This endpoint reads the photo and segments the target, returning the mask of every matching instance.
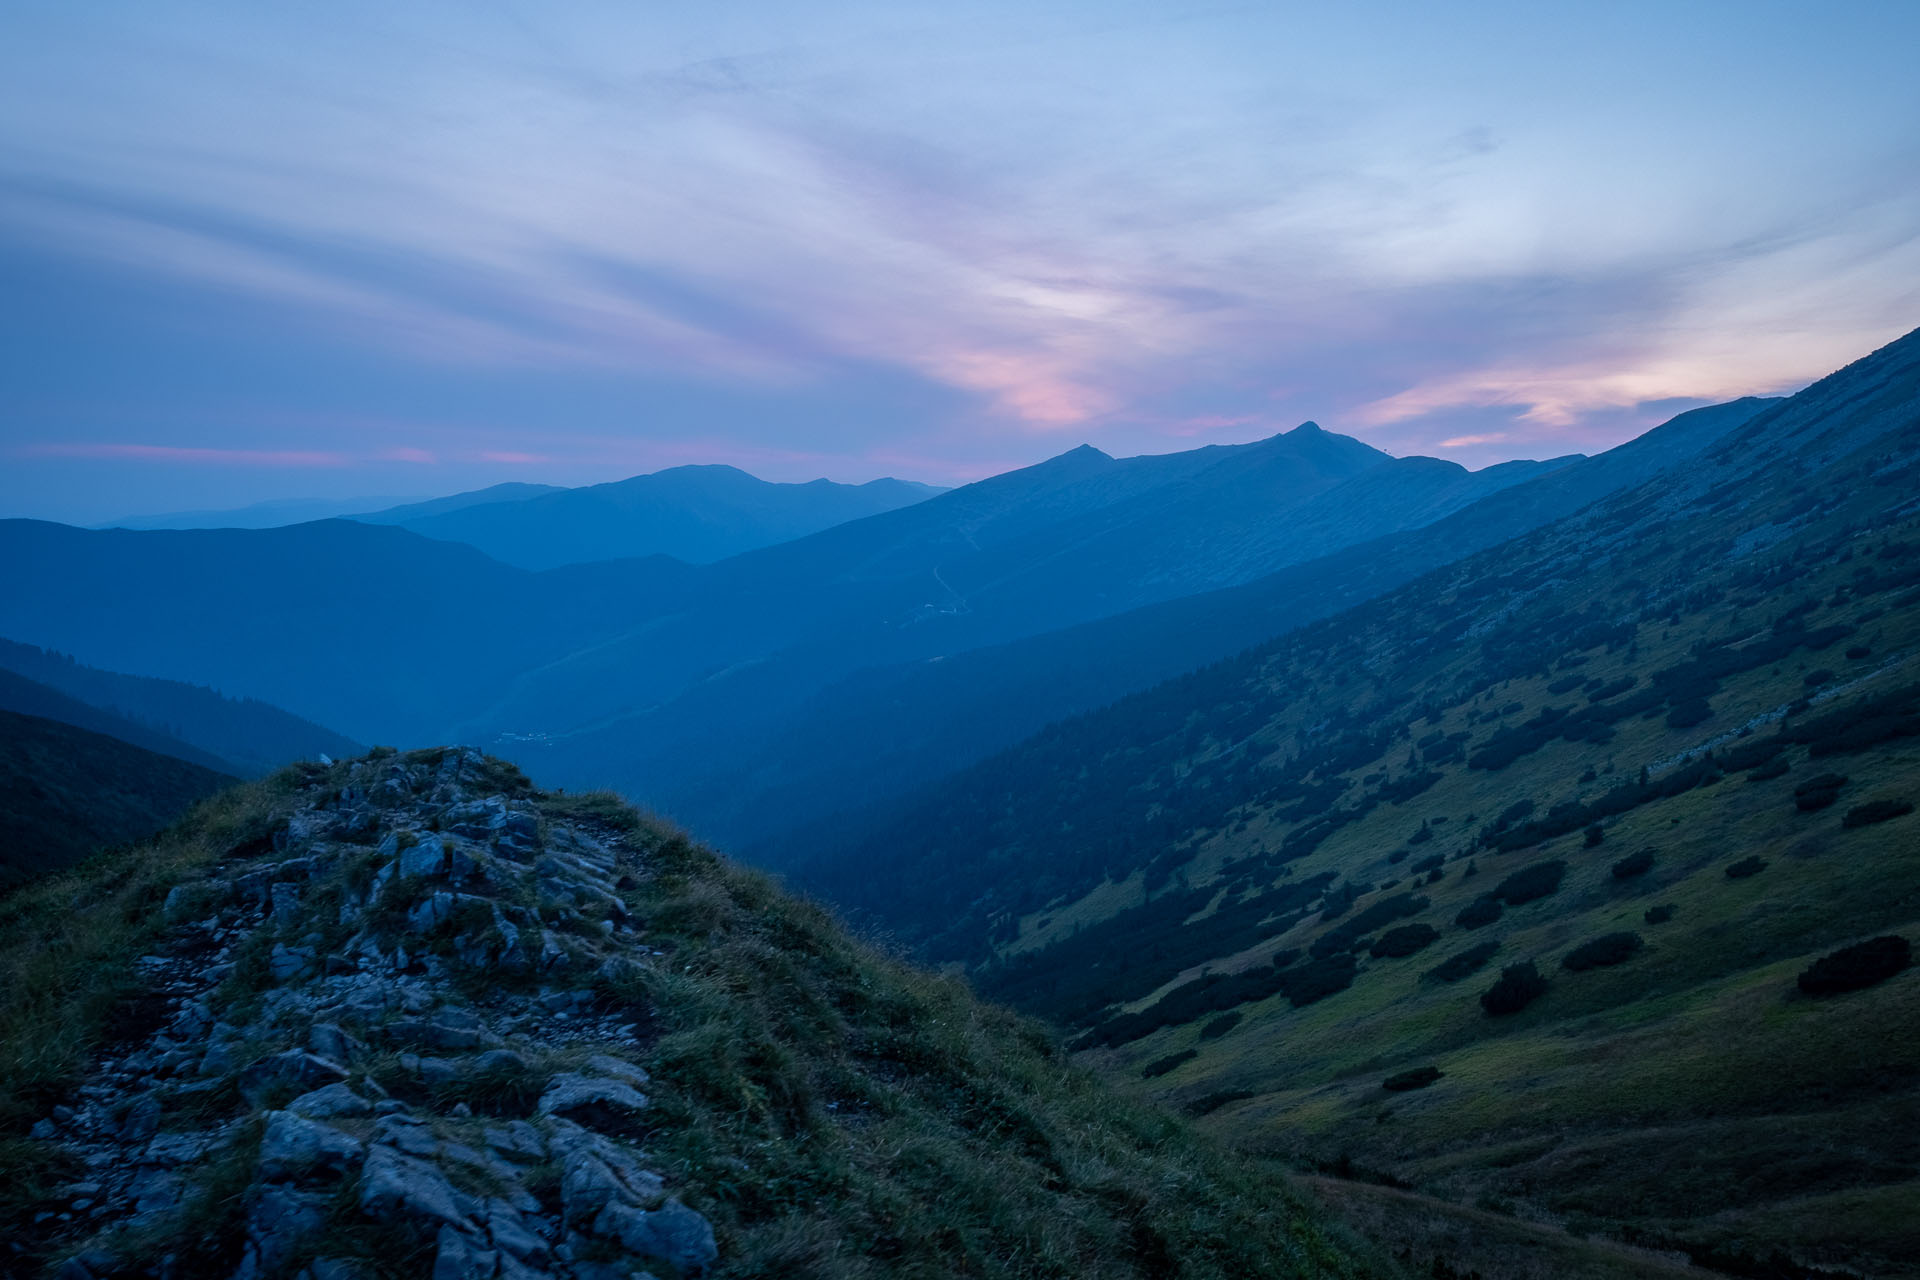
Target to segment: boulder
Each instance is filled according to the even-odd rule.
[[[372,1104],[343,1083],[337,1083],[300,1095],[287,1104],[286,1110],[298,1116],[311,1120],[364,1117],[372,1113]]]
[[[363,1148],[360,1142],[341,1131],[289,1111],[268,1111],[260,1150],[259,1165],[262,1176],[270,1181],[299,1178],[318,1173],[340,1174],[361,1158]]]
[[[629,1252],[669,1263],[681,1277],[700,1277],[718,1258],[718,1248],[709,1220],[675,1199],[668,1199],[659,1209],[648,1211],[615,1204],[608,1206],[594,1223],[595,1234],[618,1241]]]
[[[269,1093],[278,1088],[291,1086],[305,1092],[330,1084],[344,1082],[350,1073],[336,1062],[304,1050],[292,1049],[254,1062],[242,1071],[238,1082],[240,1091],[249,1102],[259,1105]]]
[[[472,1230],[466,1199],[457,1192],[434,1164],[402,1154],[387,1145],[374,1145],[369,1152],[361,1175],[360,1208],[368,1215],[384,1219],[404,1215],[425,1219],[466,1231]]]

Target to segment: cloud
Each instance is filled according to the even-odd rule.
[[[234,449],[103,442],[44,442],[21,446],[14,452],[23,457],[79,458],[178,464],[248,467],[337,468],[351,465],[356,460],[345,454],[327,451]]]

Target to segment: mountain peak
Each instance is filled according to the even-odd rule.
[[[1306,420],[1290,432],[1283,433],[1289,437],[1298,436],[1312,436],[1328,434],[1314,420]]]

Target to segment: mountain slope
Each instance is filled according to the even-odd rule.
[[[507,482],[476,490],[472,490],[433,499],[421,500],[356,514],[351,518],[363,523],[392,525],[439,516],[477,506],[517,502],[565,491],[562,486],[523,482]]]
[[[210,688],[105,671],[79,664],[66,655],[0,639],[0,667],[100,710],[106,711],[216,757],[225,771],[243,777],[260,776],[294,760],[326,754],[341,758],[361,750],[350,739],[260,701],[229,699]],[[139,742],[122,730],[83,722],[52,710],[32,711]],[[181,751],[146,743],[150,748],[182,756]]]
[[[0,890],[75,862],[98,849],[147,837],[185,813],[193,804],[232,783],[226,775],[55,720],[0,709],[0,860]]]
[[[1081,1030],[1087,1058],[1254,1149],[1411,1185],[1408,1248],[1448,1205],[1521,1205],[1523,1216],[1674,1249],[1731,1269],[1765,1267],[1771,1253],[1880,1275],[1920,1268],[1920,1188],[1907,1120],[1920,1104],[1913,972],[1841,996],[1806,995],[1795,981],[1825,956],[1880,936],[1920,940],[1920,865],[1906,807],[1920,797],[1920,503],[1920,334],[1914,334],[1763,411],[1687,465],[1268,645],[1053,728],[941,786],[926,803],[811,866],[801,882],[921,943],[930,957],[969,962],[982,989]]]
[[[38,521],[0,520],[0,633],[116,671],[210,685],[266,701],[364,740],[418,741],[470,710],[474,702],[526,670],[620,632],[650,610],[670,608],[688,567],[663,560],[621,562],[533,574],[501,565],[471,548],[427,539],[404,530],[334,520],[270,530],[88,531]]]
[[[476,501],[448,511],[430,502],[413,510],[380,512],[380,522],[400,524],[427,537],[473,545],[501,562],[535,570],[585,562],[664,555],[692,563],[708,563],[852,520],[916,503],[942,491],[933,487],[889,478],[853,486],[822,480],[801,484],[768,483],[728,465],[678,467],[621,481],[495,501]]]
[[[922,503],[712,566],[690,607],[654,621],[618,643],[529,675],[509,698],[460,732],[509,743],[538,767],[574,783],[623,787],[730,842],[766,836],[775,812],[788,824],[864,802],[876,757],[860,755],[820,788],[795,787],[796,808],[775,810],[747,781],[762,775],[763,755],[742,775],[739,743],[784,741],[807,730],[835,683],[904,662],[939,660],[1250,575],[1330,545],[1431,517],[1553,464],[1519,464],[1480,474],[1423,458],[1398,460],[1311,425],[1255,444],[1119,461],[1087,448]],[[928,738],[957,744],[968,737],[964,728],[926,724]],[[824,760],[859,742],[824,739]],[[917,723],[910,705],[888,723]],[[1356,501],[1369,492],[1394,501]]]
[[[228,762],[158,728],[136,722],[114,712],[79,701],[54,688],[5,669],[0,669],[0,710],[61,722],[87,731],[116,738],[147,751],[166,755],[224,775],[237,776],[237,769]]]
[[[1399,585],[1432,568],[1510,538],[1691,456],[1770,402],[1745,400],[1688,413],[1600,457],[1553,463],[1514,463],[1473,474],[1430,459],[1395,459],[1320,492],[1286,516],[1267,522],[1263,533],[1323,530],[1345,511],[1364,510],[1366,523],[1346,522],[1343,536],[1413,525],[1280,570],[1247,584],[1158,603],[1107,618],[994,646],[940,652],[926,661],[867,665],[791,706],[779,699],[793,684],[779,658],[728,673],[728,682],[757,686],[751,698],[713,685],[696,691],[673,717],[674,732],[645,732],[646,720],[533,747],[544,767],[604,784],[646,790],[650,800],[767,865],[783,866],[844,841],[849,822],[871,826],[876,807],[890,808],[921,787],[1046,725],[1244,649]],[[716,741],[732,722],[705,702],[747,701],[771,713],[748,741]],[[649,755],[648,742],[703,743],[710,725],[714,746]],[[1453,513],[1424,526],[1419,521],[1464,501]],[[1404,501],[1417,485],[1431,506]],[[702,771],[705,759],[725,762]]]
[[[92,527],[134,530],[235,529],[265,529],[340,517],[362,518],[363,514],[391,507],[396,503],[417,503],[420,499],[385,496],[353,499],[288,499],[267,501],[239,508],[177,512],[128,517]]]
[[[161,842],[0,901],[0,1210],[0,1242],[14,1268],[60,1263],[69,1276],[278,1274],[422,1277],[804,1276],[1205,1277],[1357,1276],[1364,1273],[1312,1225],[1283,1184],[1223,1158],[1166,1115],[1116,1099],[1029,1023],[974,1001],[960,984],[908,969],[857,944],[823,915],[607,798],[539,793],[512,767],[468,751],[434,751],[298,769],[218,797]]]

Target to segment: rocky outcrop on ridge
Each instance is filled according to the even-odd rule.
[[[213,1203],[244,1202],[244,1241],[225,1241],[220,1273],[238,1280],[341,1280],[402,1270],[446,1280],[700,1276],[719,1258],[713,1227],[648,1158],[649,1076],[637,1063],[646,1008],[607,997],[656,956],[621,895],[650,874],[645,855],[616,831],[548,818],[500,784],[502,766],[470,750],[446,750],[435,763],[388,754],[322,773],[273,829],[167,894],[161,944],[139,961],[147,995],[136,1032],[101,1051],[72,1099],[51,1109],[31,1133],[85,1169],[34,1224],[49,1235],[80,1241],[55,1272],[64,1280],[203,1276],[207,1262],[178,1248]]]

